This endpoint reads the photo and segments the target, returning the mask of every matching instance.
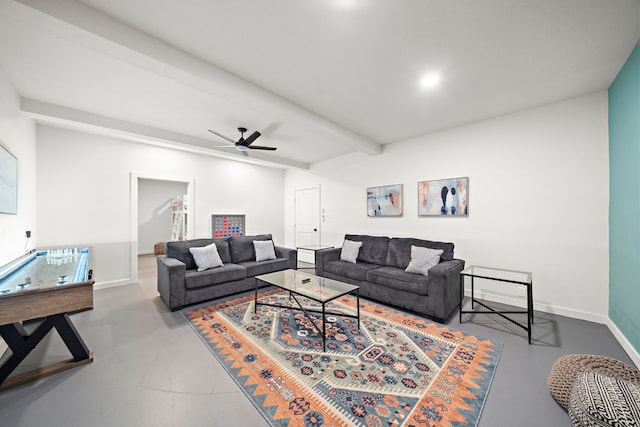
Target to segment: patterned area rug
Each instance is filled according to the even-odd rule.
[[[302,312],[260,305],[255,314],[252,294],[184,309],[182,313],[219,361],[260,411],[268,422],[275,426],[433,426],[477,425],[502,348],[501,344],[466,334],[409,314],[360,299],[360,329],[356,319],[338,316],[327,316],[327,352],[322,352],[322,338]],[[346,295],[326,307],[332,311],[354,313],[355,298]],[[259,298],[265,302],[284,305],[290,302],[287,295],[276,290],[261,292]]]

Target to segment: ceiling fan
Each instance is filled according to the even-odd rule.
[[[228,146],[234,148],[246,155],[248,155],[248,149],[266,150],[273,151],[277,149],[276,147],[261,146],[252,144],[262,133],[255,131],[245,139],[244,137],[244,133],[247,132],[247,128],[243,127],[239,127],[238,130],[241,134],[240,139],[236,141],[224,135],[212,130],[208,131],[232,143],[234,145]],[[226,148],[226,146],[222,146],[224,147],[219,148]]]

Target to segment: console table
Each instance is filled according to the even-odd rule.
[[[93,362],[93,356],[69,318],[70,313],[93,308],[93,286],[92,271],[89,267],[89,248],[73,248],[33,252],[0,269],[0,335],[7,345],[12,354],[0,366],[0,390],[15,386],[81,365]],[[11,376],[10,375],[47,334],[55,327],[74,358]],[[39,322],[34,330],[29,334],[22,323],[27,322]]]
[[[306,251],[313,252],[314,256],[314,260],[315,258],[315,253],[320,250],[333,248],[333,246],[317,245],[309,245],[305,246],[298,246],[296,249],[299,255],[299,251]]]
[[[532,273],[523,271],[509,270],[478,266],[471,266],[460,272],[460,311],[459,320],[462,324],[462,314],[477,313],[496,314],[527,331],[529,345],[531,342],[531,333],[534,317],[532,291]],[[527,298],[526,307],[526,311],[518,310],[513,311],[497,310],[474,298],[474,280],[476,278],[496,281],[525,286]],[[464,291],[465,277],[471,277],[471,311],[463,311]],[[519,314],[527,314],[527,324],[526,326],[505,315],[508,314]],[[473,310],[475,303],[485,308],[487,310]]]

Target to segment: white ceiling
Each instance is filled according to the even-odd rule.
[[[181,0],[81,0],[0,0],[0,64],[22,97],[22,110],[43,122],[104,132],[146,142],[173,144],[199,152],[212,152],[243,159],[234,149],[210,149],[226,142],[206,130],[210,128],[236,139],[238,125],[264,132],[256,144],[278,146],[277,152],[252,152],[250,157],[278,167],[307,167],[315,162],[355,152],[376,155],[384,144],[608,88],[640,37],[640,0]],[[440,74],[441,84],[430,91],[419,86],[422,76],[432,73]]]

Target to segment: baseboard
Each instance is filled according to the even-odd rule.
[[[150,255],[154,254],[154,251],[153,250],[150,250],[146,251],[140,251],[139,250],[138,255]]]
[[[606,324],[609,329],[616,339],[620,344],[632,360],[636,367],[640,368],[640,354],[635,350],[631,344],[614,323],[609,318]]]
[[[110,288],[120,286],[132,284],[135,282],[129,279],[121,279],[123,280],[119,280],[107,282],[102,282],[94,284],[94,290]]]
[[[640,368],[640,355],[608,316],[598,315],[591,313],[541,303],[534,300],[534,310],[567,317],[606,325],[614,337],[620,344],[636,366]],[[525,308],[527,302],[520,298],[513,298],[495,294],[488,292],[480,292],[476,291],[476,298],[492,302]],[[470,297],[470,290],[465,290],[465,296]]]
[[[587,312],[570,309],[565,308],[542,303],[534,300],[534,310],[592,322],[606,325],[609,321],[608,317]],[[500,295],[485,291],[475,290],[475,297],[477,299],[484,300],[502,304],[510,305],[515,307],[526,308],[526,300],[522,298]],[[465,290],[465,296],[470,297],[470,290]]]

